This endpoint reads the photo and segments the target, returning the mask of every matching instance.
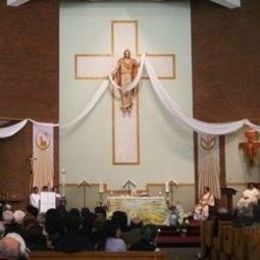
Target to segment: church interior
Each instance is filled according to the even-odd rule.
[[[260,252],[260,230],[252,224],[250,231],[236,230],[232,220],[238,207],[249,208],[247,203],[241,199],[248,199],[247,190],[257,189],[257,202],[250,201],[250,205],[260,206],[260,96],[260,2],[255,0],[98,1],[92,0],[7,0],[0,3],[0,205],[7,205],[12,213],[19,209],[25,213],[35,186],[41,194],[44,186],[50,194],[40,200],[39,213],[52,209],[50,200],[57,204],[57,196],[52,197],[55,186],[59,191],[58,203],[69,211],[86,208],[93,212],[99,208],[105,209],[107,218],[113,218],[115,210],[126,212],[129,221],[138,218],[146,224],[157,225],[157,242],[160,252],[147,253],[126,252],[122,255],[107,253],[84,253],[87,259],[204,259],[226,257],[237,259],[256,259]],[[225,223],[218,226],[223,235],[214,242],[213,230],[215,221],[220,213],[226,216]],[[184,221],[180,227],[171,223],[170,216],[179,205],[182,209]],[[204,203],[206,193],[215,198],[212,206],[207,198],[207,212],[195,218],[197,206]],[[38,249],[30,255],[32,259],[55,258],[55,251],[47,255]],[[245,243],[252,234],[254,244],[248,244],[245,250],[238,253],[234,248]],[[251,206],[257,222],[260,223],[260,208],[255,210]],[[60,253],[60,259],[77,257]]]

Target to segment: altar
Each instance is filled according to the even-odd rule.
[[[111,216],[114,211],[120,210],[126,212],[128,216],[129,221],[134,217],[139,217],[146,224],[150,223],[154,224],[159,225],[167,223],[167,219],[168,217],[169,211],[166,204],[165,197],[159,196],[144,197],[136,196],[110,196],[107,198],[108,204],[108,217]]]

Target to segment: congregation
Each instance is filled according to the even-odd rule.
[[[152,251],[156,250],[156,239],[158,232],[158,228],[154,225],[150,224],[144,225],[141,219],[136,217],[131,220],[129,226],[126,213],[122,211],[115,211],[108,221],[106,214],[106,208],[97,206],[92,213],[88,208],[79,209],[73,208],[67,211],[64,205],[60,205],[56,208],[50,209],[45,213],[41,213],[38,208],[32,205],[36,196],[36,186],[29,198],[29,203],[25,212],[21,210],[12,211],[11,209],[5,209],[1,214],[1,225],[0,256],[8,259],[14,257],[21,259],[26,259],[29,251],[57,250],[69,253],[85,250],[94,250],[110,252],[120,252],[128,250],[141,251]],[[13,239],[17,248],[6,243],[7,239]]]
[[[122,211],[115,211],[109,219],[107,215],[106,207],[97,206],[93,211],[87,208],[66,210],[65,206],[61,204],[54,208],[50,209],[44,213],[39,211],[39,198],[38,188],[34,187],[32,192],[29,197],[28,204],[26,211],[19,210],[13,211],[9,205],[4,206],[1,212],[0,233],[1,237],[0,244],[0,256],[4,258],[26,259],[30,251],[35,251],[56,250],[71,253],[86,250],[92,251],[123,252],[128,250],[139,251],[159,251],[156,243],[159,232],[159,228],[155,225],[151,224],[144,224],[140,218],[134,217],[129,221],[126,213]],[[246,224],[255,222],[259,222],[258,201],[259,191],[250,183],[238,203],[234,217],[234,224],[239,219],[247,220]],[[181,224],[179,218],[183,218],[187,220],[196,219],[201,214],[207,213],[198,220],[205,220],[210,217],[208,208],[213,206],[212,198],[209,188],[205,187],[205,192],[198,204],[194,206],[193,214],[188,214],[184,217],[181,205],[171,205],[169,208],[170,212],[169,219],[169,226],[177,226]],[[56,197],[60,198],[58,191],[58,187],[54,187],[52,191],[57,193]],[[241,200],[250,200],[250,202],[242,204]],[[247,213],[250,209],[253,214],[243,214],[243,211]],[[255,197],[249,196],[250,191]],[[42,190],[48,191],[48,186]]]

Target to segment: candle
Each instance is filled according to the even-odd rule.
[[[61,174],[62,172],[61,177],[62,191],[62,195],[61,193],[62,197],[65,197],[65,178],[66,172],[65,168],[62,168]]]
[[[165,184],[165,192],[169,192],[169,183],[167,181]]]
[[[99,192],[102,193],[104,192],[104,185],[101,181],[99,184]]]

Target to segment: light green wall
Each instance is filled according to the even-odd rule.
[[[74,80],[74,53],[110,53],[110,20],[138,20],[140,30],[140,52],[157,53],[174,53],[176,57],[176,80],[168,80],[163,82],[169,92],[177,101],[187,113],[192,114],[191,54],[191,43],[190,10],[189,1],[179,1],[168,3],[87,3],[83,1],[62,1],[60,11],[60,121],[64,123],[70,121],[81,111],[91,98],[101,82],[100,80]],[[60,168],[67,168],[66,183],[77,183],[85,179],[91,182],[104,182],[108,184],[108,188],[115,189],[120,189],[125,181],[129,178],[135,182],[139,188],[143,188],[146,183],[163,183],[170,179],[183,183],[194,183],[194,177],[193,134],[188,131],[179,128],[168,120],[152,91],[148,81],[142,81],[140,93],[140,138],[141,160],[140,165],[130,166],[112,166],[112,143],[111,98],[108,91],[103,97],[89,116],[84,122],[67,134],[60,137]]]

